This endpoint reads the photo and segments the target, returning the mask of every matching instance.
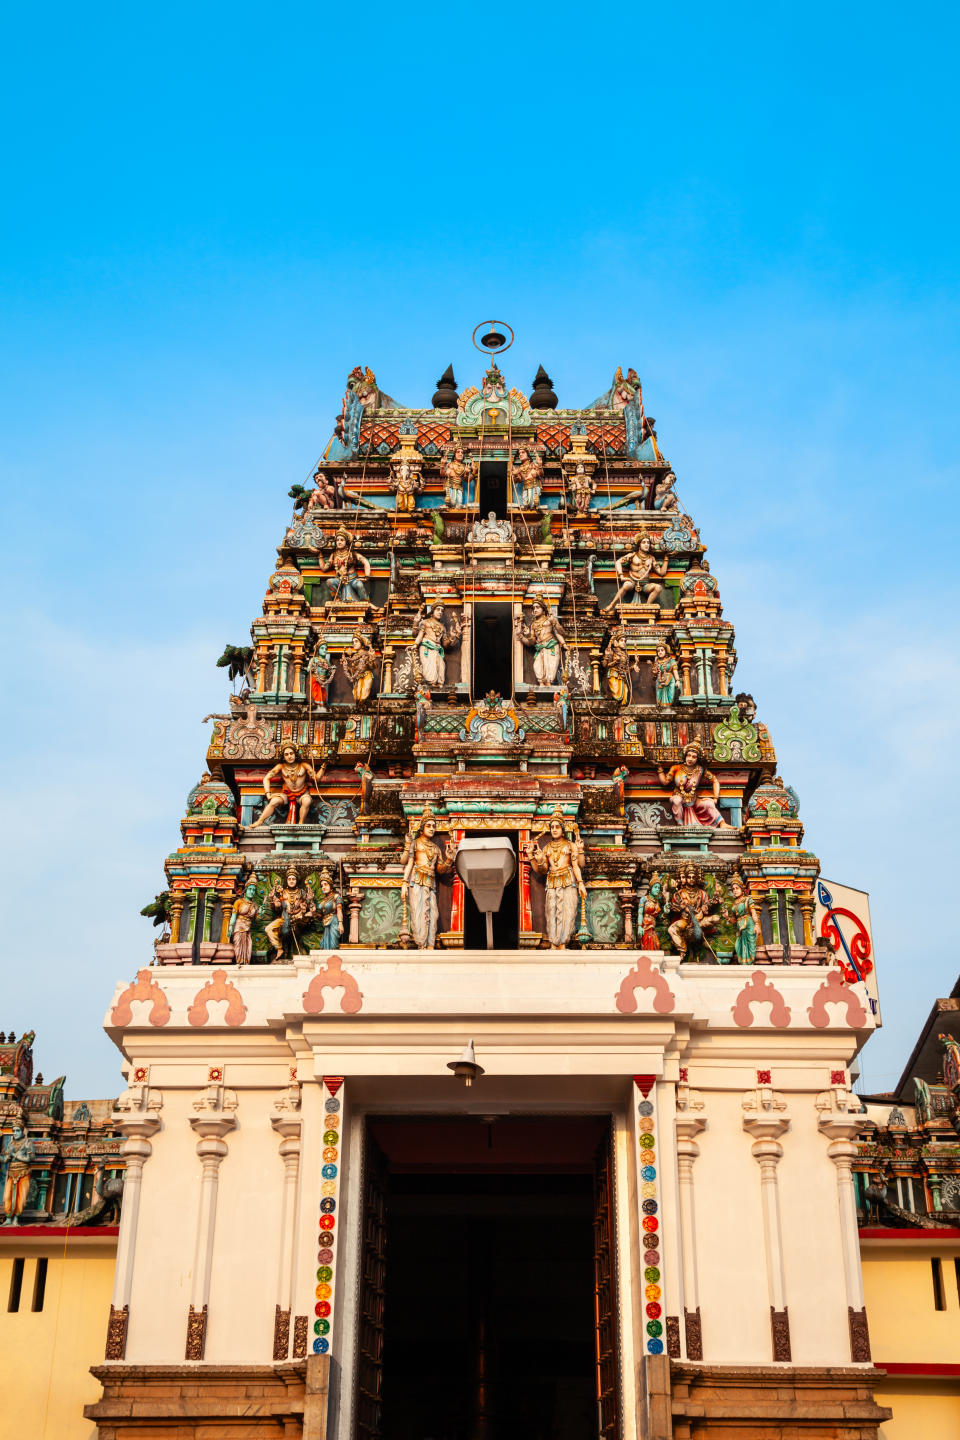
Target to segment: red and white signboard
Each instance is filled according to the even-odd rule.
[[[881,1024],[868,893],[821,877],[816,883],[816,905],[814,919],[815,937],[826,937],[847,980],[864,982],[876,1024]]]

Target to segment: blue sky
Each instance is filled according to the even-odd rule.
[[[152,929],[136,912],[162,885],[162,857],[176,845],[184,794],[202,770],[206,713],[225,705],[221,645],[244,641],[288,515],[287,488],[306,478],[329,437],[348,369],[363,362],[399,401],[424,405],[448,361],[463,386],[480,374],[469,331],[491,315],[508,319],[519,336],[504,370],[524,390],[542,360],[564,405],[589,403],[620,364],[636,366],[683,500],[701,527],[739,645],[738,686],[753,691],[826,874],[871,892],[886,1027],[863,1056],[868,1087],[892,1085],[932,1002],[960,972],[950,896],[957,874],[954,767],[958,741],[956,388],[958,377],[956,7],[650,5],[588,13],[581,7],[264,8],[213,5],[21,9],[6,18],[0,106],[6,111],[0,234],[0,438],[7,818],[2,831],[6,958],[0,1026],[37,1029],[37,1059],[47,1075],[67,1071],[69,1095],[116,1093],[117,1055],[98,1029],[115,981],[149,959]]]

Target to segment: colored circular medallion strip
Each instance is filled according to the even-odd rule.
[[[336,1217],[340,1170],[341,1118],[341,1102],[332,1088],[332,1083],[325,1080],[325,1086],[328,1091],[324,1104],[324,1124],[321,1177],[318,1229],[318,1242],[315,1296],[313,1353],[329,1354],[332,1308],[336,1228]],[[340,1082],[336,1082],[336,1089],[340,1088]]]
[[[656,1161],[655,1108],[651,1100],[645,1097],[639,1101],[637,1124],[638,1135],[641,1209],[644,1246],[644,1291],[646,1322],[646,1346],[648,1353],[655,1355],[663,1353],[662,1292],[659,1243],[658,1192]]]

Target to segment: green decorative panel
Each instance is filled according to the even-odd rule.
[[[402,903],[399,888],[364,889],[359,919],[359,942],[373,947],[396,945],[402,923]]]

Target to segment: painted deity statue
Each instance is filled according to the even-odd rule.
[[[306,507],[307,512],[317,508],[330,509],[337,508],[339,501],[336,484],[329,477],[322,468],[318,467],[314,474],[315,490],[310,494]]]
[[[317,906],[317,912],[322,925],[320,948],[330,950],[335,949],[340,945],[343,932],[342,896],[334,890],[332,875],[328,868],[324,867],[320,873],[321,898]]]
[[[628,652],[626,646],[626,633],[623,626],[617,626],[612,629],[606,646],[601,657],[601,665],[606,672],[606,681],[611,694],[618,704],[625,705],[629,702],[630,694],[629,671],[630,665]]]
[[[314,704],[327,704],[329,686],[336,668],[330,657],[327,644],[321,641],[317,646],[308,664],[308,673],[311,699]]]
[[[256,899],[257,887],[253,881],[246,885],[243,896],[234,901],[229,921],[227,937],[233,946],[235,964],[250,964],[252,957],[252,926],[258,915],[259,909]]]
[[[550,687],[554,685],[567,649],[566,638],[557,618],[542,599],[534,599],[532,606],[530,625],[524,623],[521,616],[515,617],[515,628],[517,636],[524,647],[533,650],[533,668],[539,686]]]
[[[652,664],[656,703],[661,706],[672,706],[680,690],[681,682],[676,661],[664,644],[657,644],[655,657]]]
[[[359,704],[369,699],[373,687],[375,662],[379,652],[375,651],[368,637],[360,632],[356,632],[353,637],[350,648],[342,655],[341,665],[351,683],[354,700]]]
[[[391,479],[391,485],[396,495],[396,508],[398,512],[409,512],[415,509],[417,492],[422,488],[422,482],[418,467],[406,458],[394,463]]]
[[[364,582],[371,574],[370,562],[354,548],[352,535],[341,525],[336,532],[333,549],[328,557],[323,557],[319,568],[321,573],[329,576],[325,582],[328,601],[353,602],[367,601],[369,597]]]
[[[734,956],[739,963],[746,964],[755,962],[758,942],[761,932],[760,915],[754,899],[741,876],[734,873],[729,883],[730,903],[725,912],[735,920],[736,928],[736,936],[734,946]]]
[[[669,911],[677,917],[666,929],[679,954],[686,959],[699,958],[707,949],[713,954],[708,937],[716,930],[720,916],[704,885],[699,867],[686,862],[680,868],[669,898]]]
[[[651,538],[641,531],[634,538],[632,550],[625,555],[616,557],[615,567],[620,586],[604,613],[611,613],[625,600],[634,604],[654,604],[663,589],[663,578],[667,573],[668,561],[666,557],[658,563],[654,555]]]
[[[272,767],[263,778],[263,786],[266,802],[263,812],[250,828],[256,828],[265,824],[286,803],[288,807],[287,823],[306,823],[313,799],[318,793],[319,779],[312,765],[302,759],[295,744],[287,743],[282,746],[280,762]],[[271,788],[276,781],[281,787],[276,793]],[[326,770],[325,763],[321,768],[321,776]]]
[[[581,868],[585,852],[577,834],[572,841],[566,834],[563,814],[559,807],[554,811],[549,824],[550,840],[541,846],[537,841],[529,841],[525,846],[525,857],[537,874],[546,874],[545,913],[546,931],[549,948],[565,949],[576,929],[580,901],[587,898]]]
[[[657,766],[660,783],[670,790],[670,805],[676,824],[687,826],[697,825],[717,828],[727,826],[717,806],[720,794],[720,785],[716,776],[705,767],[702,747],[697,742],[684,747],[682,763],[673,765],[666,772],[661,764]],[[712,799],[700,793],[705,786],[711,787]]]
[[[301,885],[296,871],[292,868],[287,871],[284,885],[280,887],[279,880],[269,894],[268,901],[276,917],[264,927],[264,932],[274,951],[274,960],[283,959],[288,950],[300,949],[297,939],[297,932],[302,930],[316,917],[317,909],[312,893],[305,884]]]
[[[15,1125],[7,1148],[4,1155],[5,1173],[2,1202],[3,1212],[12,1221],[22,1214],[28,1200],[31,1180],[30,1164],[35,1158],[35,1148],[33,1140],[26,1134],[20,1125]]]
[[[444,853],[435,842],[436,820],[428,806],[424,812],[418,828],[409,833],[405,853],[406,857],[401,886],[401,897],[409,918],[409,927],[417,949],[435,949],[438,920],[437,875],[449,872],[454,864],[456,846],[449,839]]]
[[[640,948],[644,950],[658,950],[660,946],[657,927],[662,908],[663,887],[659,873],[653,873],[642,908]]]
[[[578,461],[574,471],[569,480],[571,498],[575,514],[582,517],[589,511],[592,498],[596,491],[596,485],[591,476],[587,471],[583,461]]]
[[[467,486],[471,473],[471,464],[464,460],[464,450],[458,447],[454,452],[452,457],[446,460],[443,468],[444,490],[446,505],[451,508],[460,508],[464,504]]]
[[[539,508],[543,483],[543,466],[541,457],[535,453],[531,454],[527,449],[520,449],[513,470],[514,493],[519,495],[519,503],[522,508],[529,509]]]
[[[677,497],[673,492],[676,481],[676,475],[671,471],[656,482],[652,499],[652,509],[666,513],[674,513],[679,509]]]
[[[460,643],[463,631],[459,620],[454,614],[449,628],[444,622],[444,606],[438,603],[422,609],[418,614],[413,642],[420,674],[428,686],[443,687],[446,681],[445,651],[456,648]]]

